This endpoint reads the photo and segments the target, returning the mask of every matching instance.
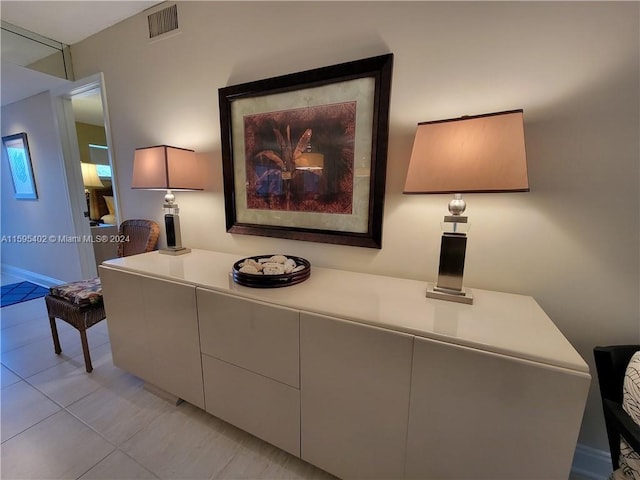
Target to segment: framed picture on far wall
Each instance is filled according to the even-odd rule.
[[[393,54],[386,55],[227,87],[219,89],[226,222],[227,232],[377,248],[381,247],[389,116],[389,109]]]
[[[8,160],[16,199],[37,199],[37,194],[26,133],[19,133],[13,135],[2,137],[2,141]]]

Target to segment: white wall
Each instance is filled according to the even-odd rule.
[[[161,221],[162,193],[130,190],[134,148],[164,143],[195,149],[208,166],[208,185],[205,193],[177,193],[182,212],[183,241],[188,246],[236,253],[240,256],[278,251],[307,257],[314,265],[433,281],[436,276],[442,215],[446,214],[447,196],[402,196],[402,191],[416,122],[524,107],[531,193],[466,196],[471,225],[465,281],[468,286],[533,295],[591,366],[593,345],[640,341],[639,268],[639,11],[639,3],[473,2],[316,2],[253,3],[179,2],[180,34],[166,40],[148,42],[145,14],[133,17],[71,48],[77,78],[104,71],[124,218],[146,217]],[[388,165],[382,250],[309,243],[229,234],[225,230],[217,91],[220,87],[386,53],[395,53],[391,109]],[[607,447],[595,381],[579,441],[606,451]]]
[[[2,107],[2,136],[26,132],[38,196],[38,200],[19,200],[15,198],[6,152],[2,150],[1,177],[1,233],[4,240],[1,245],[1,259],[3,267],[18,269],[41,276],[44,280],[71,281],[81,279],[82,277],[77,243],[59,243],[58,236],[75,235],[68,198],[59,134],[56,128],[51,96],[45,92]],[[47,241],[33,241],[33,236],[46,237]],[[13,239],[14,236],[23,236],[27,241],[20,242]]]

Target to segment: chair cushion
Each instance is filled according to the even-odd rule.
[[[97,305],[102,303],[102,290],[99,276],[94,278],[60,285],[50,288],[50,294],[57,297],[64,299],[76,305],[80,306]]]
[[[634,421],[636,424],[640,425],[640,352],[636,352],[632,357],[626,369],[623,385],[623,408]],[[627,478],[636,480],[640,480],[640,454],[632,449],[623,438],[621,438],[620,447],[620,468]]]

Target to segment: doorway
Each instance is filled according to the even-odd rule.
[[[119,207],[117,178],[111,139],[105,88],[102,74],[97,74],[63,86],[51,92],[57,117],[60,136],[73,223],[78,238],[95,240],[77,242],[83,278],[97,277],[97,267],[103,260],[116,257],[116,244],[107,240],[117,234],[117,228],[121,221]]]

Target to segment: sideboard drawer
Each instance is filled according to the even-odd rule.
[[[299,389],[299,311],[238,298],[203,289],[197,288],[197,301],[202,353],[206,354]]]
[[[205,410],[214,415],[298,457],[300,456],[300,391],[292,387],[203,354],[202,359],[205,390]]]

